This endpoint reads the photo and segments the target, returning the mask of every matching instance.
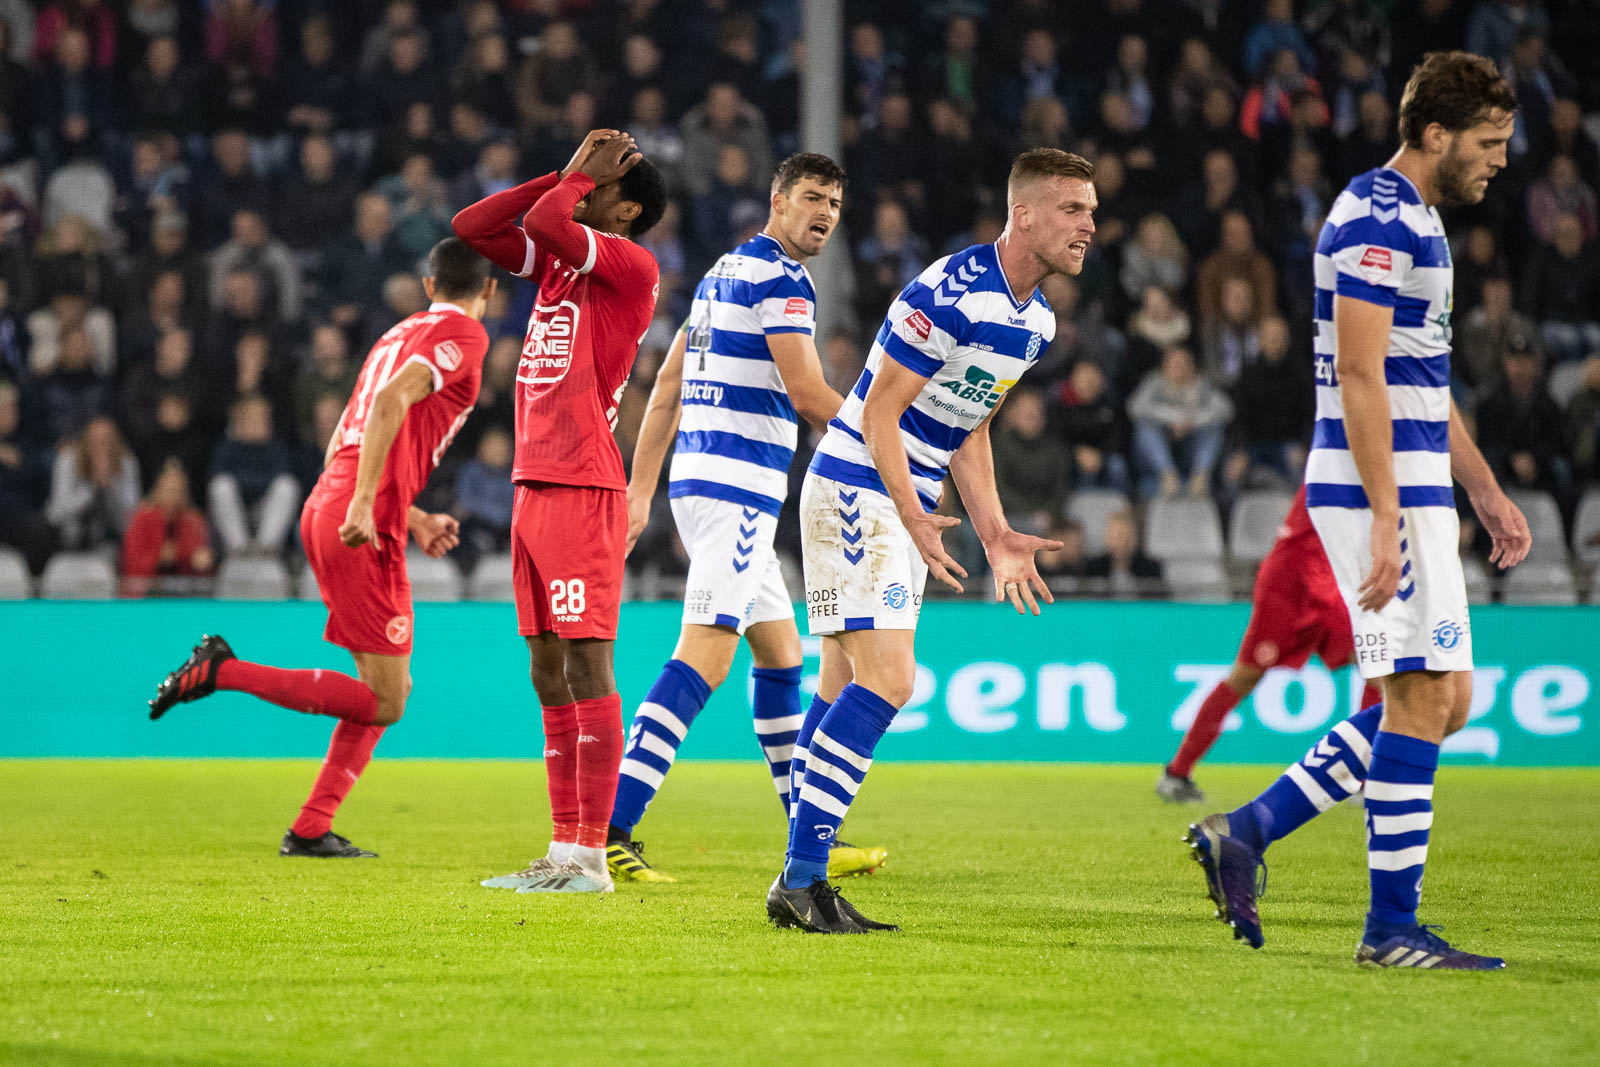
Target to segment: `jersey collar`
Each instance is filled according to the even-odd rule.
[[[1039,294],[1039,290],[1036,285],[1026,299],[1019,303],[1011,290],[1009,281],[1005,275],[999,252],[998,239],[987,246],[991,253],[995,268],[999,273],[1002,283],[1001,290],[1016,310],[1020,312],[1029,306]]]
[[[466,313],[464,308],[457,304],[445,301],[435,301],[430,304],[428,312],[453,311],[465,315]]]

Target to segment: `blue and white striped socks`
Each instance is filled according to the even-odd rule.
[[[1432,794],[1440,747],[1435,743],[1395,733],[1379,732],[1374,742],[1371,768],[1365,791],[1368,834],[1368,856],[1371,897],[1365,941],[1375,945],[1394,933],[1415,926],[1433,813]]]
[[[791,834],[794,813],[799,803],[799,795],[804,776],[808,751],[816,731],[831,706],[831,702],[818,695],[814,695],[797,735],[791,758],[790,791],[787,807],[791,825]]]
[[[1384,706],[1380,703],[1367,707],[1336,726],[1255,800],[1228,814],[1230,834],[1263,853],[1269,844],[1290,834],[1311,819],[1358,792],[1368,776],[1374,738],[1377,734]]]
[[[752,702],[755,733],[771,772],[774,786],[788,818],[790,809],[791,763],[803,718],[799,704],[799,688],[802,668],[798,665],[790,668],[752,668],[753,688]]]
[[[639,821],[661,785],[690,726],[709,698],[711,689],[694,668],[674,658],[665,664],[660,675],[635,713],[621,765],[610,826],[630,832]]]
[[[875,747],[899,710],[872,691],[853,683],[845,687],[820,721],[809,744],[798,802],[793,808],[788,858],[783,876],[785,887],[796,888],[826,877],[828,854],[836,834],[870,766]]]

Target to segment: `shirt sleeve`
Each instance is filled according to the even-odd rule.
[[[481,366],[488,348],[487,333],[480,322],[464,315],[452,315],[429,331],[417,343],[402,366],[418,363],[427,368],[433,381],[433,390],[436,394],[455,382],[472,378],[476,374],[481,374]]]
[[[518,276],[527,277],[533,274],[537,256],[537,246],[517,223],[543,195],[555,187],[559,179],[556,172],[546,175],[485,198],[457,213],[452,220],[452,228],[456,235],[498,266]]]
[[[1411,230],[1397,219],[1384,221],[1368,215],[1350,219],[1334,231],[1327,252],[1336,269],[1336,294],[1391,308],[1396,305],[1396,297],[1412,266],[1415,243]]]
[[[887,356],[923,377],[931,378],[955,352],[964,320],[954,308],[936,303],[933,291],[919,280],[909,286],[891,308],[885,324],[882,346]]]
[[[791,275],[786,267],[754,307],[764,334],[768,335],[790,333],[813,335],[815,330],[816,300],[815,290],[801,268],[800,276]]]

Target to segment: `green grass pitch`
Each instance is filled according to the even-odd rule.
[[[384,855],[377,861],[278,860],[274,847],[314,774],[312,761],[0,762],[0,1062],[38,1064],[776,1063],[1105,1063],[1130,1064],[1593,1063],[1600,1024],[1600,772],[1447,768],[1441,777],[1423,915],[1467,948],[1507,956],[1504,973],[1363,972],[1350,962],[1367,893],[1359,812],[1341,807],[1272,850],[1264,951],[1251,952],[1212,919],[1198,870],[1177,840],[1190,814],[1153,798],[1154,769],[1093,766],[880,764],[848,823],[847,837],[891,848],[889,868],[845,887],[867,914],[901,922],[902,934],[828,939],[769,929],[762,902],[782,850],[779,813],[762,765],[682,763],[640,830],[653,860],[682,879],[677,885],[621,887],[614,897],[539,897],[478,888],[477,879],[519,868],[545,841],[544,786],[537,766],[508,763],[384,762],[378,759],[347,805],[339,829]],[[1201,768],[1216,803],[1235,805],[1267,783],[1273,768]]]

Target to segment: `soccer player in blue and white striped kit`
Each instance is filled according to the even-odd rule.
[[[1306,473],[1306,503],[1352,618],[1358,666],[1365,678],[1381,680],[1385,701],[1340,723],[1258,799],[1229,814],[1208,816],[1189,830],[1221,917],[1255,948],[1263,943],[1256,908],[1256,871],[1266,846],[1360,789],[1365,795],[1371,903],[1355,961],[1368,966],[1487,970],[1503,968],[1504,960],[1457,950],[1416,917],[1433,817],[1433,785],[1442,739],[1465,723],[1470,708],[1473,656],[1451,476],[1461,483],[1494,544],[1491,560],[1506,568],[1525,558],[1531,541],[1524,517],[1501,490],[1454,407],[1449,390],[1453,268],[1437,204],[1477,204],[1505,160],[1517,105],[1515,94],[1489,61],[1467,52],[1430,53],[1407,81],[1400,107],[1401,148],[1387,165],[1354,178],[1332,207],[1315,251],[1316,423]]]
[[[730,670],[741,634],[751,647],[755,731],[786,813],[790,798],[790,758],[802,718],[799,702],[802,654],[792,601],[772,545],[797,439],[797,417],[824,428],[843,400],[825,381],[813,338],[817,297],[805,262],[822,251],[839,221],[845,175],[833,159],[805,152],[784,160],[773,175],[769,220],[761,232],[720,258],[698,285],[689,318],[678,334],[658,374],[637,442],[628,490],[630,550],[645,528],[668,446],[674,449],[668,490],[679,535],[690,557],[681,634],[677,647],[635,714],[620,771],[607,848],[608,868],[616,880],[673,881],[646,861],[632,832],[659,789],[690,726]],[[883,863],[884,850],[840,847],[831,856],[836,875],[864,873]]]
[[[802,490],[800,514],[809,630],[822,638],[820,687],[796,742],[793,764],[796,790],[786,864],[766,897],[771,922],[816,933],[859,933],[896,927],[868,919],[829,886],[827,852],[871,764],[876,745],[912,694],[916,668],[913,639],[928,573],[959,591],[965,573],[941,545],[942,531],[960,520],[935,513],[947,471],[953,478],[993,570],[996,598],[1038,614],[1037,596],[1052,600],[1034,565],[1034,552],[1061,545],[1009,529],[997,494],[987,425],[1006,394],[1052,340],[1056,320],[1036,286],[1051,273],[1079,274],[1094,232],[1095,193],[1089,161],[1058,149],[1040,148],[1018,155],[1008,178],[1006,228],[995,243],[974,246],[935,262],[900,292],[877,333],[865,369],[816,450]]]

